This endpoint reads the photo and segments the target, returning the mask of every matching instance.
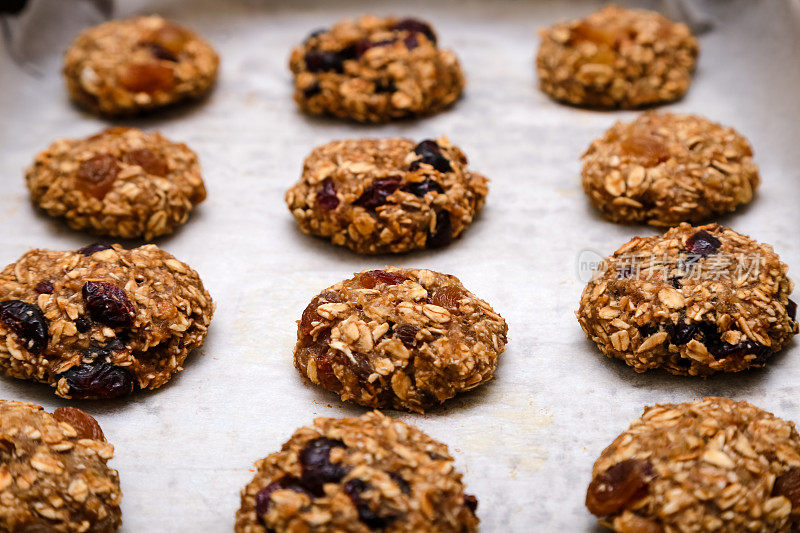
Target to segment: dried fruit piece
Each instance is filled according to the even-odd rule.
[[[7,300],[0,303],[0,320],[10,329],[14,332],[29,352],[36,354],[40,353],[47,347],[49,323],[38,306],[19,300]]]
[[[77,331],[83,333],[88,332],[91,328],[91,322],[87,317],[81,316],[75,320],[75,324]]]
[[[590,42],[597,45],[602,45],[613,49],[618,41],[618,33],[607,27],[601,27],[586,20],[582,20],[570,29],[570,41],[573,45],[582,42]]]
[[[308,72],[334,72],[341,73],[344,71],[343,58],[339,53],[331,51],[310,51],[305,54],[304,59]]]
[[[595,477],[589,485],[586,498],[586,505],[591,513],[599,517],[603,517],[617,513],[646,494],[649,483],[656,477],[652,465],[649,461],[641,459],[628,459],[612,466]]]
[[[146,148],[124,153],[120,159],[125,163],[131,165],[139,165],[146,173],[162,177],[166,176],[168,169],[166,160],[161,156]]]
[[[362,287],[369,289],[374,289],[378,284],[395,285],[410,279],[401,274],[389,272],[382,270],[373,270],[364,272],[358,274],[358,280]]]
[[[53,414],[54,418],[60,422],[64,422],[71,425],[76,431],[79,439],[91,439],[105,441],[105,437],[99,424],[91,415],[79,409],[71,407],[62,407],[55,410]]]
[[[191,35],[188,31],[181,27],[173,24],[167,23],[152,32],[147,40],[148,44],[156,45],[159,48],[167,52],[171,57],[170,61],[177,61],[177,57],[182,53],[186,45],[191,39]]]
[[[459,311],[459,301],[467,296],[466,292],[457,286],[449,285],[435,289],[431,298],[431,303],[438,306],[445,308],[451,311]]]
[[[420,182],[411,182],[406,184],[402,189],[403,191],[411,193],[418,197],[424,197],[430,192],[435,192],[441,194],[445,191],[437,181],[427,178]]]
[[[393,327],[394,335],[396,337],[401,341],[406,348],[412,348],[416,341],[416,335],[418,331],[418,328],[409,324],[398,324]]]
[[[338,206],[340,202],[336,194],[336,188],[334,183],[331,178],[327,178],[322,182],[322,186],[316,196],[316,201],[317,205],[326,210],[333,210]]]
[[[445,246],[451,243],[453,239],[452,230],[452,225],[449,212],[445,210],[441,210],[436,213],[436,223],[434,231],[428,235],[427,244],[426,242],[428,248],[437,248]]]
[[[305,98],[311,98],[321,93],[322,90],[318,82],[314,81],[310,85],[303,89],[303,94]]]
[[[387,203],[387,198],[397,190],[401,186],[401,181],[396,178],[380,178],[373,181],[371,185],[367,187],[358,199],[353,204],[372,210],[373,210]]]
[[[469,508],[472,513],[475,514],[478,506],[478,502],[477,498],[473,495],[469,494],[464,494],[464,503],[467,508]]]
[[[791,502],[792,512],[796,513],[800,512],[800,468],[796,467],[790,467],[787,471],[778,477],[775,481],[772,493],[773,496],[784,496]]]
[[[259,491],[256,495],[256,512],[261,519],[267,513],[271,499],[272,494],[279,490],[291,490],[300,493],[307,494],[310,498],[314,498],[302,485],[300,480],[293,477],[287,476],[271,483]]]
[[[145,93],[166,92],[174,88],[175,82],[174,73],[172,68],[156,62],[151,62],[147,63],[137,63],[126,65],[121,72],[119,79],[121,85],[126,89],[132,92],[141,92]]]
[[[53,294],[54,288],[52,281],[46,280],[38,283],[34,288],[35,292],[39,294]]]
[[[81,191],[98,199],[102,199],[111,190],[119,172],[120,168],[116,157],[109,153],[99,154],[81,163],[76,174],[76,188]]]
[[[323,486],[327,483],[338,483],[350,471],[346,465],[330,462],[330,450],[335,447],[346,447],[342,441],[321,437],[309,442],[299,455],[299,460],[303,469],[301,480],[303,486],[312,494],[319,496],[324,495]]]
[[[69,394],[73,397],[79,399],[109,399],[128,395],[134,391],[135,387],[134,378],[128,370],[108,363],[97,362],[72,367],[60,376],[66,379]]]
[[[327,291],[316,298],[307,306],[303,312],[299,326],[300,333],[303,335],[309,335],[313,328],[312,322],[320,318],[316,311],[319,306],[328,303],[336,303],[341,302],[341,297],[335,291]]]
[[[431,165],[434,169],[440,172],[449,172],[453,170],[449,161],[441,152],[440,146],[433,140],[428,139],[421,142],[413,149],[414,153],[421,156],[419,161],[412,162],[409,168],[412,172],[418,170],[420,162]]]
[[[670,155],[669,148],[662,137],[646,128],[639,128],[633,127],[625,134],[620,141],[621,153],[636,159],[640,163],[644,166],[649,167],[653,167],[669,159]]]
[[[94,243],[87,246],[78,250],[79,251],[76,252],[88,257],[97,252],[113,248],[110,244],[106,243],[99,243]]]
[[[690,236],[686,241],[686,248],[694,255],[702,257],[706,257],[716,252],[721,245],[721,241],[706,231],[705,230],[701,230]]]
[[[177,62],[178,58],[170,51],[161,45],[154,42],[144,44],[149,48],[150,52],[155,58],[167,61],[173,62]]]
[[[789,299],[788,298],[785,308],[787,312],[787,314],[791,319],[796,321],[797,305],[793,300]]]
[[[435,34],[430,25],[417,19],[411,18],[405,18],[395,23],[392,29],[399,31],[406,31],[413,35],[419,33],[425,35],[428,40],[434,45],[438,42]]]
[[[87,310],[93,319],[106,325],[112,327],[131,328],[135,314],[133,305],[124,290],[108,282],[96,281],[88,281],[83,285],[82,294]]]
[[[381,516],[370,508],[369,502],[362,498],[362,494],[371,488],[370,484],[358,478],[353,478],[344,484],[344,491],[350,498],[358,512],[359,519],[371,529],[382,529],[386,527],[398,517],[391,515]]]

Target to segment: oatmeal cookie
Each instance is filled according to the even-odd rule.
[[[416,19],[378,18],[371,16],[363,16],[356,20],[341,21],[331,28],[316,31],[292,51],[289,66],[295,77],[295,100],[302,110],[314,114],[323,114],[365,122],[385,122],[395,119],[438,112],[455,102],[463,91],[464,77],[457,59],[452,51],[438,49],[436,35],[429,24]]]
[[[744,401],[737,402],[724,398],[711,397],[689,403],[656,405],[645,409],[644,414],[606,448],[595,463],[586,498],[586,507],[601,520],[602,524],[619,533],[698,532],[738,533],[743,531],[788,533],[800,529],[800,438],[794,424],[783,420]]]
[[[604,108],[633,108],[667,102],[681,98],[688,89],[698,53],[697,41],[685,24],[673,22],[654,12],[638,9],[630,10],[611,5],[583,19],[560,23],[540,31],[541,44],[537,57],[537,68],[541,89],[554,99],[575,105]]]
[[[32,249],[0,273],[0,368],[7,376],[51,384],[57,395],[67,398],[112,398],[126,395],[138,388],[157,389],[179,372],[189,352],[203,345],[214,306],[197,273],[153,244],[127,250],[118,245],[94,244],[75,252]]]
[[[302,177],[286,194],[286,202],[303,232],[329,239],[336,244],[364,254],[400,253],[418,249],[443,247],[462,234],[483,206],[488,190],[486,177],[466,169],[467,160],[464,154],[444,136],[435,141],[425,140],[417,144],[407,139],[369,139],[337,141],[315,148],[305,161]]]
[[[327,289],[313,299],[304,311],[298,326],[298,340],[294,352],[295,365],[301,374],[322,387],[340,395],[342,400],[376,408],[392,408],[421,412],[439,404],[461,392],[476,388],[492,378],[500,355],[505,350],[507,329],[506,322],[488,304],[465,289],[456,277],[427,270],[388,268],[383,270],[364,271]]]
[[[769,245],[759,243],[717,223],[696,228],[684,223],[662,235],[633,239],[606,258],[583,292],[576,315],[586,335],[609,357],[619,358],[639,372],[660,367],[674,374],[704,376],[717,372],[734,372],[765,365],[769,358],[784,347],[798,331],[796,304],[789,298],[793,285],[787,275],[787,267]]]
[[[65,53],[63,70],[69,94],[73,100],[91,111],[109,116],[135,114],[189,99],[199,98],[208,92],[216,80],[219,58],[209,44],[191,31],[159,16],[154,15],[122,20],[115,20],[87,29],[80,34]]]
[[[102,533],[116,531],[121,523],[121,490],[117,471],[108,467],[107,463],[113,456],[113,446],[107,442],[96,420],[85,412],[71,407],[58,408],[52,415],[34,404],[0,400],[0,530],[7,532]]]
[[[59,139],[37,156],[34,163],[26,172],[26,184],[30,191],[32,203],[54,217],[63,217],[72,228],[116,237],[149,239],[172,232],[176,227],[186,222],[193,207],[205,199],[206,193],[197,156],[185,144],[173,143],[157,132],[147,133],[134,128],[114,127],[84,139]]]
[[[631,223],[645,222],[659,226],[671,226],[683,222],[699,222],[734,210],[739,206],[750,202],[759,183],[758,169],[752,158],[752,151],[749,142],[733,129],[709,121],[699,116],[649,112],[630,123],[618,122],[601,137],[593,142],[583,157],[582,181],[585,192],[604,217],[614,222]]]
[[[300,428],[281,449],[256,463],[257,474],[241,493],[241,509],[236,513],[236,533],[295,532],[301,531],[363,533],[371,531],[459,533],[477,531],[477,498],[465,493],[460,473],[455,470],[447,446],[434,440],[415,427],[389,418],[376,411],[357,418],[317,418],[312,425]]]

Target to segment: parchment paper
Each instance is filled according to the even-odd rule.
[[[470,491],[478,496],[482,531],[593,531],[596,523],[582,505],[592,463],[604,447],[649,404],[718,395],[746,399],[785,418],[800,421],[800,356],[796,341],[764,370],[703,380],[674,377],[656,371],[639,376],[622,363],[606,359],[584,337],[573,314],[583,285],[575,265],[584,249],[607,255],[634,235],[654,234],[653,228],[616,226],[597,217],[579,187],[580,155],[592,140],[618,119],[631,119],[636,114],[587,111],[556,104],[537,90],[533,65],[538,27],[595,10],[601,2],[419,1],[383,5],[372,2],[243,2],[117,1],[118,15],[158,12],[196,29],[216,46],[223,60],[218,88],[207,101],[122,124],[159,130],[199,152],[209,197],[179,232],[156,243],[197,269],[218,305],[206,345],[165,388],[116,402],[73,402],[96,416],[117,451],[112,463],[122,479],[124,532],[230,532],[241,488],[252,478],[252,462],[278,449],[293,431],[318,416],[355,416],[365,411],[303,382],[291,364],[297,320],[308,301],[323,288],[362,269],[392,265],[425,267],[454,274],[508,320],[510,343],[493,382],[424,416],[391,412],[450,445]],[[461,240],[443,250],[392,257],[361,257],[300,233],[283,202],[283,193],[299,176],[303,159],[314,146],[339,138],[404,136],[419,139],[445,134],[466,151],[473,168],[492,178],[486,209]],[[741,0],[700,4],[716,25],[702,37],[699,67],[687,98],[666,109],[701,114],[735,127],[752,141],[763,181],[753,205],[721,221],[774,247],[799,280],[800,164],[797,88],[800,84],[796,3]],[[290,49],[312,30],[362,12],[412,14],[434,22],[442,45],[456,50],[469,80],[465,97],[448,112],[429,118],[380,126],[365,126],[303,116],[295,109],[287,60]],[[90,14],[77,8],[45,32],[28,18],[13,28],[36,37],[36,63],[23,71],[0,53],[0,263],[9,264],[30,248],[75,249],[96,239],[37,213],[29,204],[22,171],[54,138],[87,136],[109,124],[70,105],[59,74],[61,53]],[[42,385],[1,378],[0,397],[39,403],[50,409],[69,404]]]

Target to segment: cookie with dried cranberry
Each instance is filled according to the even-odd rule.
[[[171,142],[158,132],[147,133],[135,128],[113,127],[85,139],[59,139],[38,155],[25,176],[32,203],[54,217],[63,217],[71,228],[115,237],[151,239],[169,233],[187,221],[193,208],[205,199],[206,193],[197,155],[184,144]]]
[[[614,222],[629,223],[645,222],[659,226],[670,226],[685,222],[698,222],[730,212],[751,201],[759,182],[758,168],[752,158],[752,150],[748,141],[734,130],[698,116],[648,112],[629,123],[618,122],[600,138],[594,141],[583,156],[582,184],[585,192],[604,217]]]
[[[587,490],[586,507],[606,526],[619,533],[681,531],[731,533],[745,531],[784,532],[796,531],[800,526],[800,437],[793,423],[779,418],[744,401],[736,402],[727,398],[709,397],[700,401],[678,404],[662,404],[645,408],[644,414],[606,448],[594,465],[591,482]]]
[[[462,392],[474,389],[492,378],[500,356],[506,348],[507,323],[485,302],[466,290],[456,277],[427,270],[388,267],[384,270],[363,271],[326,289],[312,300],[303,313],[298,326],[298,340],[294,352],[295,366],[304,377],[348,401],[375,408],[390,408],[423,412]]]
[[[295,87],[294,99],[302,110],[311,114],[328,115],[364,122],[386,122],[390,120],[439,112],[457,100],[463,91],[464,77],[457,59],[452,51],[438,48],[436,34],[428,23],[412,18],[404,18],[363,16],[355,20],[343,20],[331,28],[316,31],[292,51],[289,66],[294,75]]]
[[[417,144],[408,139],[368,139],[337,141],[315,148],[305,161],[301,180],[287,191],[285,200],[303,232],[328,239],[333,243],[363,254],[400,253],[419,249],[443,247],[459,237],[472,222],[482,207],[488,192],[488,179],[467,169],[467,157],[444,136],[436,140],[425,140]]]
[[[0,400],[0,530],[7,532],[52,532],[75,533],[92,532],[103,533],[116,531],[121,524],[120,504],[122,495],[117,471],[108,467],[107,463],[113,456],[114,447],[107,442],[96,420],[85,412],[71,407],[58,408],[51,415],[38,405],[12,401]]]
[[[203,344],[215,306],[197,273],[182,262],[151,244],[127,251],[118,245],[94,244],[77,251],[31,250],[0,272],[0,369],[6,376],[46,383],[54,387],[57,396],[80,399],[104,399],[125,396],[138,389],[157,389],[179,372],[189,353]]]
[[[446,445],[436,441],[415,427],[373,411],[356,418],[316,418],[312,425],[299,428],[280,450],[257,462],[255,478],[241,492],[241,506],[236,515],[235,532],[252,533],[302,531],[364,533],[377,530],[386,532],[429,531],[448,533],[476,531],[479,520],[476,516],[477,498],[465,493],[461,474],[455,469]]]
[[[537,57],[537,68],[541,90],[556,100],[575,105],[604,108],[633,108],[668,102],[682,97],[688,89],[698,53],[698,42],[685,24],[673,22],[655,12],[639,9],[625,9],[611,5],[582,19],[558,23],[540,31],[541,43]]]
[[[789,298],[793,285],[787,274],[787,267],[769,245],[759,243],[726,227],[715,224],[697,227],[684,223],[660,235],[633,239],[604,260],[583,292],[576,315],[586,335],[609,357],[620,359],[640,372],[660,367],[673,374],[705,376],[718,372],[735,372],[765,365],[773,354],[785,347],[798,332],[797,304]]]
[[[96,113],[112,116],[136,114],[205,95],[215,83],[219,62],[217,54],[207,42],[190,30],[156,15],[107,22],[83,31],[65,52],[63,72],[70,97],[83,107]]]

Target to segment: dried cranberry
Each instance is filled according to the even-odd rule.
[[[353,478],[344,484],[344,491],[350,498],[357,510],[360,520],[371,529],[382,529],[388,526],[392,521],[396,519],[396,516],[392,515],[381,516],[370,508],[369,504],[361,495],[371,487],[367,482],[357,478]]]
[[[686,246],[689,251],[696,256],[705,257],[716,252],[721,245],[721,241],[709,233],[704,230],[701,230],[689,237],[686,242]]]
[[[79,166],[76,175],[76,188],[85,193],[98,199],[102,199],[111,190],[120,170],[116,157],[109,153],[102,153],[82,162]]]
[[[427,178],[420,182],[408,182],[402,189],[403,191],[411,193],[418,197],[423,197],[430,192],[435,192],[441,194],[444,192],[440,184],[434,180]]]
[[[408,324],[400,324],[394,326],[393,330],[394,334],[403,344],[407,348],[412,348],[416,341],[416,335],[418,330],[415,326]]]
[[[452,168],[449,160],[442,155],[440,146],[434,141],[429,139],[421,142],[415,147],[413,151],[422,158],[417,162],[412,162],[409,170],[414,171],[419,168],[419,162],[429,164],[436,170],[440,172],[451,172]]]
[[[128,395],[134,391],[135,383],[132,374],[124,368],[106,363],[96,362],[92,364],[84,364],[72,367],[60,376],[66,379],[69,394],[75,398],[82,399],[109,399]]]
[[[463,499],[466,507],[474,514],[476,513],[478,505],[478,499],[473,495],[465,494]]]
[[[306,99],[311,98],[321,93],[322,91],[320,86],[318,82],[314,82],[307,87],[303,89],[303,94]]]
[[[297,478],[291,477],[284,477],[267,485],[256,494],[256,512],[260,520],[267,513],[271,499],[272,494],[279,490],[291,490],[300,493],[304,493],[312,497],[305,489]]]
[[[395,23],[392,29],[399,31],[407,31],[411,34],[420,33],[426,36],[431,43],[435,45],[437,42],[437,38],[430,25],[417,19],[411,18],[406,18]]]
[[[453,239],[452,232],[452,225],[449,212],[444,210],[436,212],[436,223],[434,231],[428,235],[427,244],[427,248],[437,248],[445,246],[451,243]]]
[[[52,294],[54,290],[54,287],[52,282],[48,280],[38,282],[34,289],[36,293],[43,294]]]
[[[83,255],[88,257],[97,252],[113,248],[112,247],[111,244],[98,242],[99,243],[94,243],[87,246],[78,250],[77,252]]]
[[[358,199],[353,204],[372,210],[387,203],[387,198],[399,188],[401,184],[400,180],[396,178],[380,178],[373,181],[371,185],[367,187]]]
[[[756,362],[764,362],[772,353],[769,347],[760,344],[751,340],[746,340],[736,344],[732,344],[721,342],[714,344],[706,344],[706,347],[711,355],[718,360],[732,357],[741,359],[748,355],[756,355]]]
[[[320,496],[324,495],[323,486],[327,483],[338,483],[350,471],[346,465],[330,462],[330,450],[335,447],[343,448],[347,447],[342,441],[321,437],[309,442],[299,455],[299,459],[302,467],[302,475],[301,479],[303,487],[313,495]]]
[[[305,54],[304,59],[308,72],[334,72],[343,73],[344,69],[343,60],[339,53],[331,51],[310,51]]]
[[[792,320],[796,321],[797,305],[797,303],[790,299],[789,298],[785,307],[787,314]]]
[[[326,178],[322,183],[322,186],[316,196],[316,203],[322,208],[326,210],[334,210],[339,204],[339,200],[336,194],[336,190],[334,182],[330,178]]]
[[[7,300],[0,303],[0,320],[17,335],[29,352],[36,354],[40,353],[47,347],[49,323],[38,306],[19,300]]]
[[[168,172],[168,168],[166,160],[161,156],[146,148],[125,152],[120,159],[125,163],[131,165],[139,165],[146,173],[161,177],[165,177]]]
[[[124,290],[108,282],[96,281],[88,281],[83,286],[82,293],[86,308],[93,319],[106,325],[112,327],[128,328],[132,326],[135,313],[133,305]]]
[[[177,62],[179,58],[169,50],[162,45],[158,43],[154,42],[144,43],[154,57],[158,59],[173,62]]]
[[[369,289],[374,289],[378,284],[394,285],[399,284],[409,279],[405,276],[401,274],[393,272],[389,272],[382,270],[370,270],[358,274],[357,278],[362,287]]]
[[[590,512],[599,517],[604,517],[621,511],[628,505],[644,496],[648,486],[655,476],[652,465],[649,461],[641,459],[628,459],[612,466],[595,477],[589,485],[586,498],[586,505]]]
[[[88,332],[91,328],[91,321],[84,316],[79,316],[75,321],[75,325],[78,332],[83,333]]]
[[[69,424],[76,430],[78,439],[91,439],[105,441],[105,437],[99,424],[91,415],[79,409],[71,407],[62,407],[55,410],[53,413],[54,418],[60,422],[64,422]]]
[[[796,467],[791,467],[776,479],[773,487],[772,496],[785,496],[791,503],[792,511],[797,512],[800,508],[800,468]]]

